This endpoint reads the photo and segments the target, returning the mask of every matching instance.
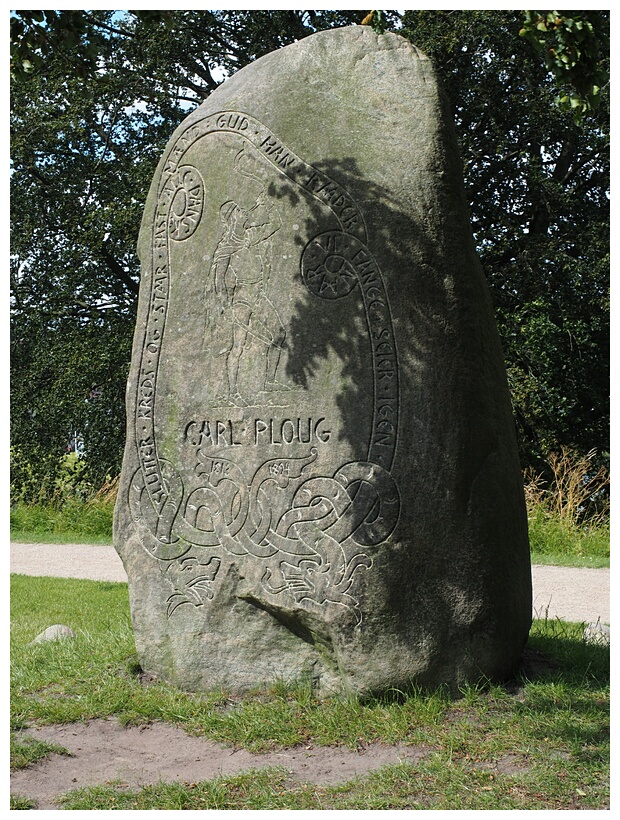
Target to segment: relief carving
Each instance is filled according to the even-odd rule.
[[[262,186],[253,206],[244,208],[234,200],[226,201],[220,208],[220,237],[214,253],[205,291],[206,314],[204,346],[224,361],[223,369],[226,374],[227,393],[219,399],[234,406],[248,406],[248,401],[241,394],[239,388],[239,369],[247,363],[244,354],[250,336],[258,340],[267,347],[265,372],[262,381],[262,392],[273,392],[289,389],[275,379],[286,335],[282,321],[268,294],[272,262],[272,248],[271,237],[282,228],[281,218],[275,206],[269,202],[263,182],[257,171],[255,161],[248,150],[242,149],[236,156],[234,166],[239,176],[253,179]]]
[[[173,590],[168,599],[168,617],[181,605],[205,606],[217,593],[218,573],[230,562],[246,568],[244,578],[255,578],[253,594],[265,607],[283,605],[321,617],[345,609],[358,625],[364,618],[354,591],[359,572],[373,569],[372,549],[387,539],[398,521],[401,497],[390,473],[398,438],[398,364],[390,310],[381,273],[367,246],[363,216],[344,188],[301,160],[251,117],[230,111],[194,123],[171,150],[163,172],[153,243],[151,306],[143,343],[141,378],[136,391],[135,434],[140,465],[130,485],[130,507],[145,548],[158,561]],[[270,406],[269,394],[289,391],[280,373],[287,333],[271,290],[274,239],[284,230],[282,218],[266,183],[264,166],[298,185],[336,220],[340,229],[325,231],[308,242],[296,262],[303,282],[312,296],[334,303],[356,293],[364,308],[373,378],[373,416],[366,460],[346,462],[328,476],[316,472],[318,448],[330,447],[331,429],[325,417],[256,417],[238,422],[224,416],[185,423],[183,438],[184,456],[175,463],[158,455],[155,421],[156,385],[172,280],[169,242],[183,242],[196,232],[204,209],[204,185],[198,171],[182,159],[193,143],[214,133],[229,133],[244,141],[233,162],[240,195],[222,202],[205,286],[203,351],[220,362],[224,388],[208,405],[235,408],[237,413],[251,405]],[[256,343],[264,350],[264,369],[258,374],[258,395],[242,395],[243,371],[255,367],[249,348]],[[250,468],[240,453],[275,447],[278,455]],[[249,203],[242,195],[251,190]]]
[[[184,241],[193,235],[199,224],[202,216],[204,195],[204,184],[201,176],[197,169],[191,166],[181,166],[170,181],[170,185],[173,190],[168,225],[169,236],[175,241]]]

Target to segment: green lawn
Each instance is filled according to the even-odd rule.
[[[160,784],[129,792],[110,785],[78,790],[66,796],[63,809],[293,809],[605,809],[609,807],[609,649],[583,643],[581,625],[536,620],[527,647],[543,671],[525,673],[507,685],[469,686],[454,700],[443,691],[364,701],[353,699],[316,700],[309,689],[277,687],[241,698],[221,691],[192,696],[162,683],[141,684],[134,650],[126,584],[13,575],[11,597],[11,691],[12,765],[20,767],[53,751],[28,739],[28,726],[35,722],[58,723],[113,716],[125,723],[143,724],[157,719],[174,723],[189,733],[259,752],[304,744],[355,747],[372,742],[415,744],[428,750],[421,760],[390,766],[337,787],[293,783],[283,770],[261,771],[202,783]],[[50,623],[67,623],[78,635],[73,639],[30,646],[29,642]],[[28,794],[13,796],[13,808],[29,807]]]
[[[67,501],[63,505],[45,504],[28,504],[21,502],[12,505],[10,512],[11,541],[21,543],[79,543],[112,544],[112,534],[113,506],[112,502],[93,499],[87,502],[76,500]]]

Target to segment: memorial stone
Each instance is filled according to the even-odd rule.
[[[220,688],[238,693],[277,682],[307,681],[321,695],[335,692],[374,693],[393,687],[449,685],[510,675],[518,664],[531,622],[531,583],[526,516],[508,387],[488,290],[473,246],[455,134],[430,61],[400,36],[359,26],[321,32],[262,58],[234,74],[177,128],[160,162],[147,200],[139,241],[142,278],[127,401],[127,442],[115,518],[115,545],[126,567],[137,651],[143,670],[190,691]]]

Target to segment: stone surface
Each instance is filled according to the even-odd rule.
[[[68,626],[60,624],[55,624],[47,628],[41,633],[34,638],[31,644],[35,644],[75,637],[75,632]]]
[[[139,239],[142,281],[128,392],[128,436],[115,521],[115,544],[127,571],[137,650],[144,669],[186,689],[223,688],[239,692],[279,680],[309,680],[318,692],[350,691],[362,694],[415,684],[433,686],[508,675],[517,665],[530,625],[532,600],[526,517],[505,371],[487,288],[473,247],[455,137],[430,61],[398,35],[376,35],[368,26],[325,31],[260,59],[225,82],[174,133],[152,182]]]

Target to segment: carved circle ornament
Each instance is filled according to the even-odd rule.
[[[194,166],[181,166],[171,179],[170,184],[174,189],[169,210],[168,233],[173,240],[180,241],[186,240],[194,234],[199,224],[202,215],[204,199],[204,185],[201,175]]]
[[[364,247],[358,239],[345,233],[332,232],[317,237],[310,241],[303,251],[301,266],[302,279],[310,292],[324,299],[337,299],[348,295],[359,281],[353,261]]]
[[[219,112],[193,122],[167,150],[159,184],[157,206],[154,217],[148,318],[144,332],[135,403],[134,427],[139,464],[129,490],[130,507],[145,549],[156,559],[175,587],[169,599],[169,616],[180,604],[204,605],[216,594],[218,569],[226,555],[245,561],[260,562],[260,594],[269,600],[286,593],[302,609],[325,612],[325,607],[346,608],[360,624],[363,616],[351,591],[359,569],[371,570],[374,561],[366,550],[384,542],[396,527],[400,511],[400,492],[390,472],[398,440],[398,360],[389,304],[380,269],[366,245],[366,230],[362,213],[348,192],[331,178],[293,154],[263,124],[240,112]],[[200,138],[219,133],[233,134],[249,142],[277,171],[305,190],[335,217],[340,229],[322,232],[307,242],[300,259],[301,280],[314,297],[338,301],[357,291],[363,303],[371,353],[373,384],[373,415],[366,459],[344,463],[328,476],[312,473],[318,450],[309,445],[305,457],[282,455],[251,468],[221,454],[211,459],[197,445],[193,477],[183,476],[176,465],[158,455],[155,415],[156,385],[171,288],[170,240],[181,243],[195,233],[203,213],[205,185],[197,168],[183,162],[184,155]],[[310,440],[310,419],[306,438],[298,431],[298,442]],[[295,431],[291,420],[281,433]],[[229,434],[218,429],[217,436]]]

